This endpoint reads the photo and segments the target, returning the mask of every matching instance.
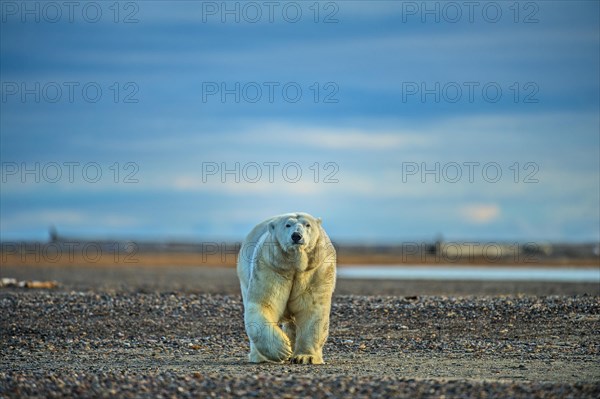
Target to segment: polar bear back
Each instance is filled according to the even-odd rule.
[[[263,221],[255,226],[246,237],[243,242],[238,257],[237,267],[240,280],[242,287],[242,295],[245,296],[245,292],[252,273],[258,252],[269,234],[268,227],[270,223],[277,220],[280,216],[276,216]]]

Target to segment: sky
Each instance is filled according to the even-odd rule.
[[[362,1],[221,2],[202,1],[74,2],[1,1],[0,7],[0,155],[1,161],[0,240],[47,240],[50,225],[64,236],[168,241],[241,240],[257,222],[277,214],[300,210],[321,217],[333,241],[371,244],[434,239],[496,241],[600,241],[600,10],[598,1],[458,2]]]

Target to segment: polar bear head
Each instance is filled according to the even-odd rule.
[[[306,213],[299,212],[281,215],[277,217],[269,223],[269,230],[281,247],[286,252],[300,250],[310,251],[317,245],[321,232],[321,219],[312,216]]]

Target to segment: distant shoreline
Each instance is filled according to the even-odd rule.
[[[61,266],[55,264],[51,266],[38,265],[16,266],[1,265],[0,270],[0,277],[14,279],[20,282],[34,281],[43,282],[56,282],[58,291],[84,290],[130,292],[132,291],[155,292],[195,292],[239,295],[239,281],[234,267],[183,266],[173,265],[167,266],[150,266],[142,264],[115,264],[108,266],[90,264]],[[416,267],[411,269],[422,276],[418,279],[406,278],[388,278],[384,279],[364,278],[348,278],[347,274],[359,269],[352,267],[339,266],[338,271],[338,278],[334,295],[358,294],[363,295],[395,295],[399,296],[424,295],[517,295],[521,294],[538,295],[600,295],[598,280],[588,281],[572,281],[506,280],[474,279],[481,271],[474,270],[473,275],[462,280],[452,279],[443,279],[443,270],[439,276],[435,275],[437,267]],[[0,290],[22,290],[28,288],[5,288]],[[426,277],[421,274],[429,269]]]
[[[42,266],[46,267],[61,266],[97,266],[109,267],[114,266],[159,267],[183,266],[198,267],[223,267],[228,268],[235,267],[237,260],[237,253],[215,254],[161,252],[151,253],[126,253],[90,250],[87,254],[79,251],[61,253],[46,251],[14,253],[0,252],[0,265],[7,266]],[[571,268],[600,268],[599,258],[586,257],[562,257],[558,258],[546,257],[516,260],[512,257],[502,258],[494,261],[481,257],[466,257],[456,262],[451,262],[443,258],[425,258],[410,256],[403,257],[395,254],[350,254],[339,251],[337,264],[342,267],[374,266],[381,267],[390,266],[419,267],[424,266],[455,267],[472,266],[546,268],[550,267]]]
[[[337,252],[337,264],[345,266],[364,266],[368,265],[385,266],[480,266],[501,267],[505,266],[535,268],[543,267],[580,268],[600,267],[600,260],[598,243],[550,243],[540,244],[532,242],[448,242],[439,241],[435,242],[406,242],[395,245],[383,245],[333,244]],[[6,266],[85,266],[90,265],[107,267],[123,265],[153,267],[191,266],[198,267],[235,267],[240,250],[240,242],[136,242],[124,240],[82,240],[54,237],[50,242],[0,241],[0,264]]]

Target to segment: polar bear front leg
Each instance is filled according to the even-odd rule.
[[[290,362],[300,364],[324,364],[322,350],[328,335],[329,325],[329,305],[327,304],[309,310],[305,310],[296,315],[297,328],[296,329],[296,341],[293,355]]]
[[[282,362],[290,358],[292,352],[290,340],[278,325],[268,308],[259,304],[252,303],[248,303],[245,312],[245,323],[246,331],[251,342],[251,350],[249,356],[251,362],[258,363],[267,361],[276,362]]]
[[[295,347],[296,335],[296,325],[294,320],[287,320],[283,322],[282,329],[289,339],[291,347],[293,348]]]

